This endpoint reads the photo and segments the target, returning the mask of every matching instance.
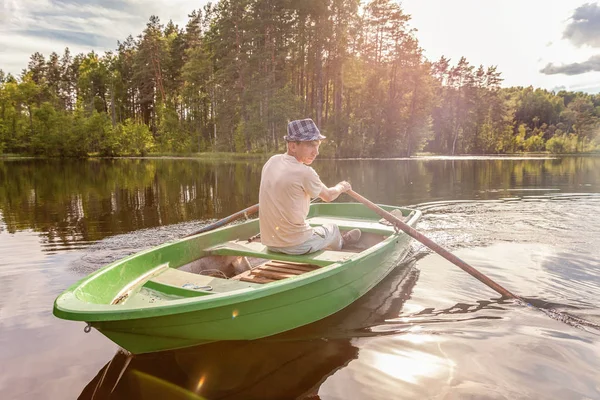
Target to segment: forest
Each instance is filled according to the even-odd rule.
[[[311,117],[328,138],[321,152],[328,157],[402,157],[422,153],[451,155],[466,154],[501,154],[527,152],[574,153],[600,151],[600,95],[525,87],[502,87],[502,73],[494,66],[471,65],[466,58],[427,60],[410,24],[410,18],[394,0],[300,0],[221,0],[191,12],[184,28],[152,15],[142,33],[117,42],[115,50],[104,53],[72,54],[69,49],[46,56],[36,52],[18,77],[0,70],[0,153],[52,157],[131,156],[154,154],[185,154],[205,152],[268,153],[283,151],[287,121]]]

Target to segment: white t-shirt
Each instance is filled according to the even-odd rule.
[[[300,162],[294,157],[287,154],[279,154],[270,158],[263,167],[262,171],[259,198],[259,219],[262,244],[273,247],[286,247],[298,245],[310,239],[312,235],[312,229],[306,221],[309,209],[311,198],[316,198],[325,186],[314,169]]]

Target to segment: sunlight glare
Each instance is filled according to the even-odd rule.
[[[446,374],[451,375],[455,364],[452,360],[425,351],[421,351],[410,347],[389,352],[371,351],[368,357],[373,359],[369,364],[383,373],[395,379],[415,384],[425,378],[439,378]],[[429,335],[410,334],[402,335],[402,341],[406,341],[416,345],[420,345],[424,343],[437,341]]]

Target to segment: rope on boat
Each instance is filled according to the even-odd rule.
[[[228,279],[227,275],[222,271],[218,269],[206,269],[199,272],[199,275],[204,275],[215,276],[210,274],[216,273],[222,275],[223,278]],[[205,274],[206,273],[208,274]]]
[[[89,333],[91,330],[92,326],[90,322],[89,321],[85,327],[84,326],[84,331],[85,333]]]

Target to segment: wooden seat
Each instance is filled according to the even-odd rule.
[[[146,286],[153,288],[159,288],[160,284],[173,287],[184,290],[190,290],[199,293],[211,294],[212,293],[219,293],[232,291],[254,287],[251,283],[243,283],[239,281],[232,281],[229,279],[224,279],[210,276],[191,273],[168,267],[165,271],[151,279]]]
[[[314,216],[306,220],[312,226],[320,226],[329,223],[335,223],[342,231],[354,229],[359,229],[363,232],[369,232],[378,234],[388,236],[394,233],[393,227],[382,224],[377,220],[356,219]]]
[[[234,276],[231,280],[238,280],[244,282],[265,284],[283,279],[294,277],[320,268],[320,266],[312,264],[282,261],[270,260],[238,275]]]
[[[304,263],[321,266],[326,266],[338,262],[343,262],[348,260],[355,254],[341,251],[324,250],[304,255],[291,255],[269,251],[266,246],[259,242],[249,242],[245,240],[236,240],[220,244],[206,250],[207,254],[212,255],[221,255],[225,256],[234,255],[243,256],[273,260],[286,261],[298,263]]]

